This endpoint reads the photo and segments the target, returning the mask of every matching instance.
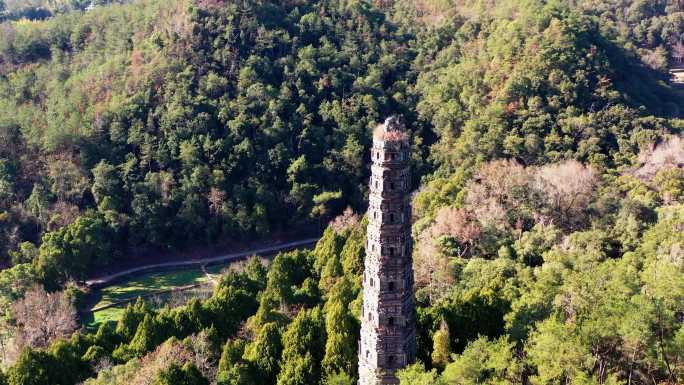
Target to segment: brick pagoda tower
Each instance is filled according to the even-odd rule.
[[[408,133],[396,117],[390,117],[374,131],[372,154],[372,173],[370,181],[370,189],[365,267],[363,279],[363,301],[361,334],[359,348],[359,385],[374,385],[399,384],[394,372],[415,361],[416,339],[414,316],[412,254],[411,223],[411,212],[409,190],[410,182]]]

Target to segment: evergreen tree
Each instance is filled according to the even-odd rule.
[[[261,326],[255,341],[248,345],[245,350],[244,358],[250,362],[257,371],[264,384],[275,384],[277,375],[280,369],[280,359],[283,349],[279,327],[276,323],[268,323]]]
[[[353,378],[349,375],[345,373],[338,373],[326,377],[323,383],[325,385],[352,385],[355,383]]]
[[[26,350],[22,352],[17,361],[7,372],[7,381],[8,385],[46,385],[55,384],[51,378],[51,371],[52,361],[48,353],[38,351]]]
[[[432,363],[434,366],[442,369],[449,363],[451,351],[450,346],[450,338],[448,326],[443,320],[440,327],[434,334],[433,338]]]
[[[219,372],[226,372],[230,370],[234,366],[238,364],[241,360],[245,352],[246,342],[241,339],[233,339],[226,342],[223,348],[218,368]]]
[[[321,378],[321,362],[323,358],[325,349],[325,322],[320,307],[308,310],[302,310],[288,327],[283,336],[283,344],[284,348],[281,358],[281,370],[277,378],[277,385],[303,385],[320,382]]]
[[[115,333],[123,337],[126,342],[132,340],[137,330],[139,325],[143,320],[148,312],[150,311],[149,307],[141,297],[138,297],[135,303],[127,305],[127,306],[117,322]]]
[[[154,316],[150,314],[146,314],[143,319],[143,320],[138,326],[136,332],[129,345],[129,348],[139,357],[150,351],[164,340],[159,336],[163,332],[155,321]]]
[[[349,311],[349,304],[353,298],[351,285],[347,279],[343,278],[333,287],[325,304],[325,323],[327,338],[325,346],[325,353],[322,363],[323,371],[327,378],[333,376],[337,373],[344,373],[355,377],[357,369],[357,356],[359,328],[358,322]]]
[[[201,373],[193,363],[188,363],[180,367],[174,363],[168,368],[159,373],[157,377],[151,385],[209,385],[209,381],[203,377]]]

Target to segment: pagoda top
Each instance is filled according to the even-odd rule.
[[[386,119],[384,123],[377,126],[373,133],[373,139],[377,141],[408,141],[408,134],[404,125],[402,121],[396,116],[391,116]]]

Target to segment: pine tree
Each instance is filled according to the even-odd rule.
[[[436,367],[443,369],[450,360],[451,349],[450,346],[450,337],[448,325],[443,320],[441,323],[440,329],[435,332],[433,336],[433,351],[431,356],[433,365]]]
[[[205,378],[195,365],[191,363],[186,363],[182,368],[176,364],[173,364],[168,368],[159,373],[156,379],[151,385],[209,385],[209,381]]]
[[[217,377],[217,385],[261,385],[262,382],[253,380],[253,370],[246,363],[241,362],[232,366],[224,371],[220,371]]]
[[[274,384],[280,368],[279,362],[283,349],[280,330],[276,323],[268,323],[262,326],[255,341],[248,345],[244,354],[244,358],[252,363],[262,379],[264,384]]]
[[[352,315],[349,310],[349,304],[354,298],[353,291],[350,283],[347,279],[343,278],[334,286],[329,294],[329,298],[325,305],[326,327],[327,339],[325,347],[325,355],[322,363],[323,371],[326,376],[331,376],[340,372],[355,376],[357,368],[357,341],[359,330],[359,326],[357,321]]]
[[[325,344],[325,325],[321,309],[317,307],[310,310],[302,310],[290,325],[283,336],[283,344],[284,348],[281,359],[282,367],[277,379],[277,385],[306,385],[318,383],[321,379],[321,362],[324,356]]]
[[[138,327],[135,335],[129,345],[130,349],[139,357],[150,351],[163,341],[160,341],[160,335],[162,332],[151,314],[146,314],[142,322]]]
[[[362,228],[358,227],[351,230],[347,239],[341,252],[341,261],[345,276],[350,277],[357,277],[359,286],[364,267],[365,247],[365,235]]]
[[[357,347],[358,325],[349,312],[347,306],[340,302],[337,302],[329,306],[326,316],[326,329],[328,336],[325,347],[325,355],[322,364],[325,375],[332,375],[339,372],[344,372],[355,376],[357,365]]]
[[[320,275],[330,259],[339,259],[339,255],[342,249],[344,240],[339,234],[337,234],[333,228],[329,226],[324,232],[321,238],[317,243],[313,252],[315,259],[314,268]]]
[[[7,381],[8,385],[52,385],[50,368],[52,367],[53,363],[49,354],[45,352],[26,349],[21,354],[18,360],[7,372]]]
[[[228,340],[224,346],[219,363],[219,367],[218,368],[219,372],[227,372],[232,367],[240,362],[244,353],[246,344],[244,340],[240,339],[236,339],[232,340]]]

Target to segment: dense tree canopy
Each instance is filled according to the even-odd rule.
[[[5,139],[0,147],[0,209],[3,213],[0,258],[17,249],[23,240],[39,244],[43,233],[71,225],[80,216],[94,210],[110,232],[117,248],[141,246],[178,247],[230,237],[259,236],[290,226],[328,220],[347,206],[362,208],[367,172],[364,161],[370,141],[370,129],[389,113],[402,112],[409,116],[407,79],[411,79],[409,39],[380,12],[363,2],[341,3],[281,4],[242,2],[140,1],[130,5],[97,8],[87,13],[70,13],[39,23],[5,23],[0,46],[0,136]],[[49,278],[79,278],[99,261],[91,260]]]

